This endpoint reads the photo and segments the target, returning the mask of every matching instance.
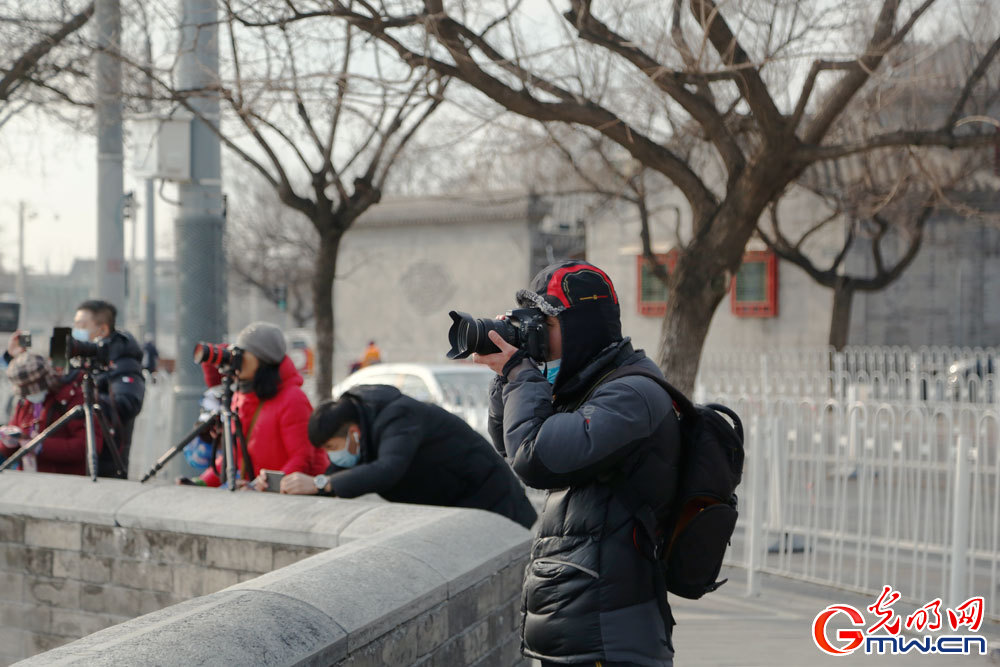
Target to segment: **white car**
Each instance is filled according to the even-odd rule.
[[[495,374],[485,366],[454,362],[450,363],[378,363],[356,371],[335,386],[332,391],[334,401],[350,388],[361,384],[383,384],[397,387],[404,394],[418,400],[437,404],[461,417],[480,433],[487,435],[488,387]]]

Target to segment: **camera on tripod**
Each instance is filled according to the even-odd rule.
[[[195,363],[201,364],[206,363],[215,366],[223,371],[230,370],[234,371],[241,369],[243,357],[243,350],[231,344],[216,344],[204,342],[200,342],[195,345],[193,356]]]
[[[89,360],[91,364],[101,367],[107,367],[110,363],[110,351],[108,346],[105,341],[96,342],[86,342],[75,339],[71,336],[67,336],[66,340],[65,355],[66,359],[75,361],[78,363],[85,363]]]

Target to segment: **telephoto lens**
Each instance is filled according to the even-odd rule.
[[[242,351],[233,345],[225,344],[216,344],[204,342],[200,342],[195,345],[193,356],[195,363],[201,364],[206,363],[221,368],[238,368],[242,362]]]
[[[517,330],[504,320],[472,318],[469,314],[457,311],[450,311],[449,316],[454,320],[448,334],[451,348],[447,354],[448,359],[465,359],[474,353],[484,355],[496,353],[501,350],[489,340],[488,331],[496,330],[504,340],[517,347],[518,343]]]

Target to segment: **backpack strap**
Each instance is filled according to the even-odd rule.
[[[694,418],[698,416],[697,410],[688,397],[674,387],[661,376],[639,365],[626,365],[618,368],[601,379],[598,384],[603,384],[622,377],[633,376],[641,376],[652,380],[658,384],[669,394],[675,405],[677,410],[682,416]]]

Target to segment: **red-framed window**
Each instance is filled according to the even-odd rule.
[[[638,255],[636,259],[637,273],[637,309],[639,314],[647,316],[663,316],[666,312],[668,297],[668,291],[666,286],[654,273],[650,264],[643,255]],[[658,263],[666,267],[668,274],[672,273],[677,263],[678,251],[674,249],[667,253],[659,253],[655,255]]]
[[[736,317],[753,318],[769,318],[778,316],[778,263],[776,255],[770,251],[751,251],[744,255],[743,262],[737,274],[731,282],[730,291],[731,311]]]

